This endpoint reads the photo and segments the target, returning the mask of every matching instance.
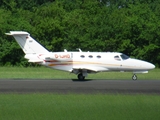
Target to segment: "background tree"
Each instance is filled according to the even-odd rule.
[[[63,49],[72,50],[76,50],[76,48],[80,48],[84,51],[117,51],[122,52],[130,56],[141,59],[151,62],[157,66],[160,66],[160,22],[160,0],[111,0],[89,0],[85,1],[77,0],[36,0],[34,1],[30,0],[26,1],[22,0],[3,0],[0,3],[0,65],[10,65],[25,66],[32,65],[27,62],[24,58],[24,54],[12,37],[7,37],[4,33],[11,31],[18,30],[23,31],[27,31],[37,40],[45,46],[51,51],[62,51]]]

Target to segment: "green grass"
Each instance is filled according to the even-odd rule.
[[[0,79],[6,78],[10,79],[11,78],[19,79],[17,78],[30,79],[77,79],[77,75],[62,71],[52,69],[45,67],[30,67],[26,68],[22,67],[0,67]],[[128,72],[100,72],[102,73],[93,74],[89,74],[87,78],[88,79],[113,79],[117,80],[122,79],[127,79],[125,80],[131,79],[132,73]],[[146,74],[137,74],[139,80],[159,80],[160,78],[160,69],[155,69],[150,71]]]
[[[80,95],[72,94],[66,94],[68,95],[62,94],[40,94],[35,94],[1,94],[0,97],[0,119],[3,120],[59,120],[113,120],[159,120],[160,118],[160,96],[156,95],[118,95],[120,94],[114,95],[98,94],[94,95],[90,95],[78,94]]]
[[[0,94],[0,120],[107,120],[160,120],[160,95],[146,95],[142,94],[138,95],[107,94],[49,94],[34,93],[30,94]],[[0,79],[6,78],[9,79],[25,79],[29,78],[34,79],[74,79],[78,77],[73,74],[66,72],[55,70],[43,67],[28,68],[16,67],[0,67]],[[89,75],[88,79],[116,79],[114,80],[123,79],[131,79],[132,73],[108,72],[103,73],[93,74]],[[160,77],[160,69],[156,69],[151,71],[147,74],[138,74],[138,78],[143,80],[146,79],[151,79],[158,80]]]

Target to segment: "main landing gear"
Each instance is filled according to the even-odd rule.
[[[78,77],[79,80],[84,80],[85,79],[85,75],[84,77],[82,73],[79,73],[77,77]]]
[[[132,80],[136,81],[134,80],[137,80],[137,78],[136,74],[133,74],[132,79]]]

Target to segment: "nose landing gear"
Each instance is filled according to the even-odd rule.
[[[133,81],[137,80],[137,77],[135,73],[132,77],[132,80],[135,80]]]

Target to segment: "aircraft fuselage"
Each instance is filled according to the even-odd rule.
[[[127,56],[121,53],[113,52],[51,52],[48,54],[42,54],[38,55],[38,58],[42,59],[44,61],[40,64],[56,69],[72,72],[76,74],[78,74],[80,70],[84,70],[88,73],[102,72],[109,71],[131,71],[134,73],[143,73],[155,68],[156,67],[152,64],[148,62],[136,59],[130,58]]]

